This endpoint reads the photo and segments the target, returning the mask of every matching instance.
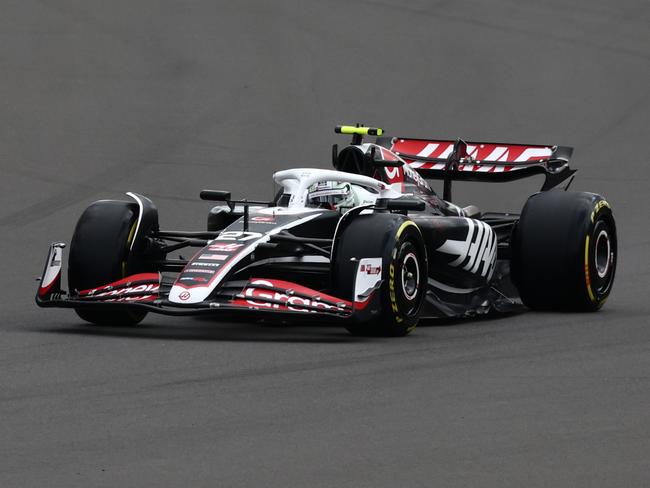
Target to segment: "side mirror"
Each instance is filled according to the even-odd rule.
[[[425,208],[425,202],[421,200],[415,199],[405,199],[400,198],[396,199],[392,199],[388,200],[386,204],[386,208],[391,211],[423,211]]]
[[[212,190],[202,190],[200,193],[200,199],[204,200],[217,201],[229,201],[231,198],[231,192],[226,191]]]

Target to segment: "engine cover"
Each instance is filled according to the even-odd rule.
[[[426,243],[428,252],[429,276],[431,284],[445,291],[476,289],[487,285],[493,275],[497,254],[497,235],[489,225],[479,220],[462,217],[432,217],[420,218],[413,216],[414,220],[420,228]]]

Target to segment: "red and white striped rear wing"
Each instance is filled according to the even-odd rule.
[[[568,164],[574,148],[563,146],[496,143],[465,142],[461,140],[435,140],[395,137],[377,139],[377,144],[387,148],[425,178],[432,179],[496,182],[510,181],[538,174],[547,175],[542,191],[552,188],[571,176],[576,171],[570,169]]]

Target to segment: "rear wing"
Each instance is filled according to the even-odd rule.
[[[377,144],[390,150],[423,177],[429,179],[439,179],[444,181],[444,199],[451,201],[451,181],[507,182],[539,174],[546,175],[541,191],[546,191],[556,186],[574,174],[576,170],[570,169],[568,164],[573,151],[572,147],[562,146],[467,142],[460,140],[437,140],[396,137],[377,137]]]

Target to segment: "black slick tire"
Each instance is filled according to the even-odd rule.
[[[525,305],[534,310],[595,311],[601,308],[611,291],[615,275],[617,258],[617,242],[616,227],[610,204],[601,196],[584,192],[549,191],[536,194],[530,197],[523,209],[520,220],[513,233],[512,273],[514,282]]]
[[[427,273],[426,252],[421,234],[416,224],[405,216],[394,214],[372,214],[358,216],[348,223],[337,241],[333,263],[333,279],[338,296],[354,301],[354,285],[360,260],[364,258],[382,257],[382,276],[381,287],[376,291],[378,295],[379,311],[345,327],[351,334],[361,336],[404,336],[413,331],[417,325],[419,318],[419,312],[426,293]]]
[[[130,245],[134,236],[138,213],[137,205],[128,202],[105,200],[93,203],[84,212],[79,219],[72,238],[70,249],[68,272],[69,287],[72,292],[92,288],[116,281],[130,274],[129,270],[136,262],[130,254]],[[143,320],[147,313],[146,311],[129,309],[107,309],[75,308],[76,313],[84,320],[97,325],[112,326],[132,326]]]

